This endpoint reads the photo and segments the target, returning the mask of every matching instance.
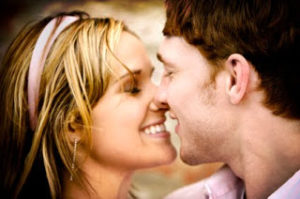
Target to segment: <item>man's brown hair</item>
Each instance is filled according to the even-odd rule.
[[[254,67],[260,76],[261,82],[260,87],[264,90],[266,95],[264,104],[273,111],[274,114],[289,118],[300,119],[300,97],[299,86],[300,81],[299,74],[300,70],[298,61],[300,57],[299,42],[300,8],[297,0],[205,0],[166,0],[167,16],[167,20],[163,31],[166,36],[183,36],[187,42],[197,47],[199,50],[215,68],[219,68],[221,63],[234,53],[242,54]]]

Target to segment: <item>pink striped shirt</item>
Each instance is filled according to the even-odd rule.
[[[199,182],[186,186],[177,190],[165,197],[165,199],[243,199],[245,194],[245,190],[244,185],[241,179],[237,178],[228,166],[223,167],[212,176]],[[300,199],[300,169],[284,184],[272,194],[267,199]]]

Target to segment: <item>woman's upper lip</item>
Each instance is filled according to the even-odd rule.
[[[142,131],[149,127],[154,125],[158,125],[163,124],[166,120],[166,118],[162,118],[162,119],[155,121],[157,122],[152,122],[146,125],[141,128]]]

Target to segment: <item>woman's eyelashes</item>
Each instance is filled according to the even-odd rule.
[[[129,92],[132,94],[136,94],[140,92],[142,90],[140,89],[135,86],[136,87],[132,88],[133,89]]]
[[[122,90],[124,93],[128,93],[132,95],[135,95],[141,92],[142,91],[141,87],[142,88],[149,84],[152,80],[151,79],[154,71],[154,67],[152,67],[150,72],[149,73],[149,74],[145,72],[145,75],[144,73],[142,74],[138,73],[140,74],[135,75],[133,79],[132,78],[128,78],[123,84],[122,86]]]
[[[142,90],[140,89],[139,89],[137,85],[138,85],[138,82],[136,81],[134,82],[129,82],[125,83],[124,90],[125,93],[136,94],[137,94]]]

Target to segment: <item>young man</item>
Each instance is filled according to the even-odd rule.
[[[300,96],[299,92],[300,78],[300,68],[299,64],[300,50],[299,36],[300,30],[299,4],[297,0],[255,0],[249,1],[233,0],[229,1],[219,0],[166,0],[167,14],[167,20],[163,31],[166,37],[162,44],[158,53],[158,58],[164,63],[165,73],[156,96],[156,102],[160,107],[170,108],[170,116],[178,121],[175,132],[179,135],[181,142],[180,154],[183,161],[191,165],[221,161],[227,165],[211,177],[205,180],[176,191],[167,197],[168,199],[197,198],[246,198],[251,199],[300,198]]]

